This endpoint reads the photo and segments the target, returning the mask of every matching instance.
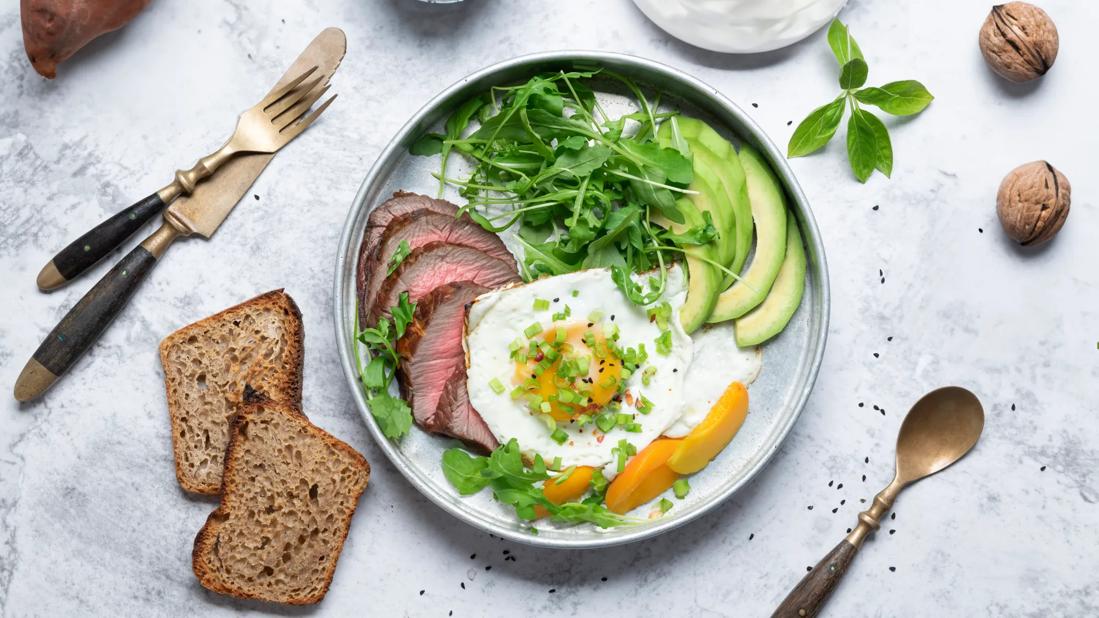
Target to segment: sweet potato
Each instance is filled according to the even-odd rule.
[[[57,65],[67,59],[92,40],[103,34],[120,28],[130,21],[148,4],[149,0],[21,0],[21,17],[25,48],[29,59],[37,72],[48,78],[55,78]]]

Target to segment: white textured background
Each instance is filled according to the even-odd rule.
[[[359,420],[336,359],[330,292],[337,236],[357,186],[378,152],[411,112],[442,88],[485,64],[531,51],[583,47],[628,52],[667,62],[721,88],[783,145],[797,120],[834,95],[836,68],[821,34],[786,50],[753,57],[712,55],[669,39],[625,0],[470,0],[456,9],[422,6],[410,0],[276,2],[158,1],[122,31],[96,41],[47,83],[30,69],[22,49],[17,2],[8,0],[0,11],[0,386],[9,390],[26,358],[91,281],[46,296],[35,290],[34,275],[55,250],[102,218],[162,185],[173,171],[216,145],[232,127],[232,115],[251,104],[320,28],[335,24],[348,32],[348,54],[334,83],[341,98],[314,129],[274,161],[211,244],[191,240],[174,248],[101,342],[38,404],[0,403],[0,613],[7,615],[175,615],[265,611],[343,615],[765,615],[854,522],[861,503],[889,480],[895,432],[907,407],[924,391],[950,382],[976,390],[987,408],[986,434],[973,454],[956,467],[905,492],[896,515],[864,549],[827,608],[832,616],[1039,616],[1099,614],[1099,348],[1099,223],[1095,194],[1099,139],[1095,124],[1098,2],[1044,0],[1061,31],[1061,53],[1052,72],[1035,86],[1008,86],[985,69],[975,41],[989,4],[972,0],[853,1],[844,16],[868,56],[871,83],[916,77],[938,97],[922,117],[890,123],[897,157],[892,181],[876,175],[866,186],[853,182],[837,142],[823,154],[792,162],[821,225],[831,270],[833,306],[829,343],[818,385],[802,418],[770,466],[720,511],[650,543],[585,553],[529,549],[495,540],[452,519],[425,500],[389,466]],[[317,609],[289,610],[223,599],[200,588],[190,571],[190,542],[214,503],[182,494],[174,478],[156,343],[176,327],[280,285],[294,295],[306,318],[305,405],[312,419],[365,453],[374,469],[328,597]],[[1072,213],[1058,239],[1042,251],[1020,251],[1001,235],[993,208],[1001,176],[1020,162],[1050,159],[1074,184]]]

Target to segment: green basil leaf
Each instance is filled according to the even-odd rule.
[[[847,64],[851,59],[863,59],[863,55],[859,47],[854,39],[850,34],[847,27],[840,20],[834,19],[830,26],[827,35],[828,42],[838,62],[841,67]]]
[[[467,496],[477,493],[487,486],[490,480],[482,475],[482,471],[488,467],[488,461],[486,457],[474,456],[459,448],[450,448],[443,453],[442,464],[444,475],[455,488],[460,495]]]
[[[371,413],[385,436],[390,439],[398,439],[407,433],[412,424],[412,412],[406,402],[399,398],[394,397],[386,391],[382,391],[368,401]]]
[[[901,116],[919,114],[930,104],[934,97],[921,83],[915,80],[905,80],[886,84],[880,87],[870,87],[854,92],[855,96],[860,102],[876,106],[888,113]]]
[[[839,79],[839,83],[842,89],[848,90],[861,87],[865,84],[868,74],[868,67],[865,61],[860,58],[856,58],[849,61],[843,65]]]
[[[798,157],[807,155],[819,149],[829,142],[835,133],[842,119],[847,99],[841,96],[830,103],[820,107],[809,114],[798,126],[791,137],[788,147],[788,157]]]
[[[891,176],[893,161],[893,154],[890,137],[887,128],[883,122],[873,114],[864,110],[860,110],[864,120],[868,123],[875,135],[875,143],[878,150],[875,167],[887,177]]]
[[[857,179],[864,184],[876,168],[880,149],[877,142],[878,134],[875,128],[867,118],[872,115],[858,109],[854,109],[849,120],[847,130],[847,143],[849,163]]]

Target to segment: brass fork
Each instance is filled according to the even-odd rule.
[[[328,76],[318,75],[309,80],[319,69],[314,66],[239,115],[234,133],[218,150],[200,159],[188,170],[177,170],[171,183],[101,223],[61,250],[41,271],[36,283],[42,291],[55,289],[78,276],[111,252],[179,196],[191,194],[199,183],[214,174],[226,161],[241,154],[274,153],[298,136],[323,113],[336,97],[332,96],[310,113],[310,109],[329,89]]]

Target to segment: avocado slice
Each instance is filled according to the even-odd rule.
[[[745,145],[738,154],[745,172],[752,213],[755,223],[757,239],[754,256],[748,268],[736,282],[721,294],[708,321],[712,323],[741,317],[761,303],[771,288],[784,259],[786,240],[786,208],[782,188],[762,155],[752,147]]]
[[[804,294],[806,267],[806,256],[795,218],[788,212],[787,221],[786,252],[782,265],[771,289],[765,300],[754,309],[735,321],[735,335],[737,346],[744,347],[759,345],[782,331],[796,312]]]
[[[722,272],[713,264],[715,248],[712,244],[683,247],[688,271],[688,285],[687,294],[684,304],[680,309],[680,322],[686,333],[692,333],[705,323],[717,300],[722,280]],[[690,199],[680,198],[676,205],[686,221],[682,224],[675,223],[659,215],[653,216],[653,221],[660,225],[677,233],[689,228],[704,224],[704,218],[701,212]]]
[[[729,225],[718,241],[723,245],[721,253],[722,263],[735,273],[740,272],[749,253],[753,235],[752,215],[743,168],[732,144],[706,123],[698,119],[680,116],[671,119],[661,125],[658,135],[662,145],[674,147],[673,132],[678,129],[680,135],[687,144],[692,154],[696,174],[708,179],[711,185],[719,189],[722,195],[718,205],[725,212]],[[734,277],[725,274],[722,290],[732,284]]]

